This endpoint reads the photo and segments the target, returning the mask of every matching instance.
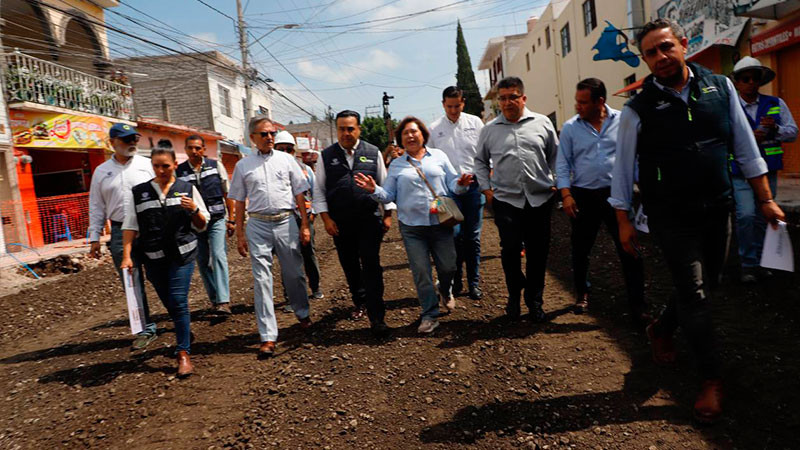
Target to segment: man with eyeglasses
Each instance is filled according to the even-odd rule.
[[[300,245],[308,245],[310,241],[309,221],[306,211],[304,193],[310,188],[300,168],[291,155],[273,149],[277,130],[271,120],[263,116],[256,116],[250,120],[248,128],[251,140],[258,151],[239,161],[234,171],[228,197],[235,201],[235,232],[238,252],[244,257],[250,256],[254,281],[254,306],[260,340],[259,358],[271,357],[274,353],[278,334],[278,330],[273,301],[273,250],[280,260],[282,279],[289,301],[302,329],[309,329],[311,325],[307,288]],[[299,227],[294,218],[295,207],[300,218]],[[248,219],[246,229],[244,221],[246,208]]]
[[[777,195],[777,172],[783,168],[783,143],[796,141],[798,128],[786,103],[780,98],[759,93],[759,88],[775,79],[775,73],[769,68],[761,65],[757,59],[747,56],[737,62],[731,75],[739,95],[739,101],[745,113],[756,140],[762,157],[766,161],[768,169],[767,177],[773,196]],[[772,274],[768,271],[759,267],[766,226],[763,215],[759,213],[754,192],[735,160],[731,164],[736,212],[736,227],[741,267],[740,279],[744,283],[753,283]]]
[[[481,190],[486,198],[487,205],[493,209],[501,241],[501,259],[508,291],[507,317],[514,322],[520,318],[520,302],[523,291],[531,322],[544,322],[547,318],[542,306],[546,265],[550,244],[550,222],[556,188],[555,179],[555,164],[559,141],[554,126],[548,117],[527,109],[523,81],[516,77],[507,77],[497,82],[498,96],[502,113],[481,130],[478,141],[474,170]],[[521,271],[521,253],[524,245],[526,252],[526,271]],[[493,164],[493,173],[490,165],[490,160]]]
[[[381,338],[387,336],[390,331],[384,321],[385,311],[383,300],[384,291],[383,276],[379,253],[383,234],[391,227],[391,210],[395,208],[394,204],[385,205],[383,215],[378,204],[364,189],[357,186],[353,178],[356,173],[372,176],[378,184],[382,184],[387,172],[380,152],[377,147],[360,139],[360,116],[356,111],[346,110],[337,113],[336,122],[338,142],[324,149],[321,156],[322,164],[318,164],[313,199],[314,210],[322,217],[327,232],[331,235],[356,308],[350,318],[355,320],[362,319],[366,313],[370,321],[372,335]]]
[[[695,419],[703,423],[715,422],[722,413],[723,392],[721,371],[712,318],[711,293],[719,281],[729,242],[733,190],[728,161],[732,153],[756,194],[762,214],[772,224],[786,217],[774,201],[767,180],[767,165],[761,156],[731,81],[685,59],[689,42],[682,27],[677,22],[662,18],[646,23],[636,38],[643,59],[652,73],[644,80],[642,92],[628,101],[621,112],[609,203],[616,209],[620,240],[626,252],[636,257],[641,256],[634,227],[629,218],[635,173],[638,165],[638,184],[650,231],[661,250],[676,289],[661,316],[646,328],[654,362],[659,365],[673,364],[676,358],[673,334],[679,326],[695,354],[702,382],[693,410]]]
[[[100,258],[101,247],[99,240],[107,220],[111,220],[111,234],[108,245],[114,265],[123,284],[122,273],[119,268],[123,258],[122,225],[125,218],[125,202],[128,194],[134,186],[149,181],[155,177],[150,160],[145,157],[136,154],[140,135],[134,127],[118,122],[110,128],[109,135],[114,154],[111,158],[98,166],[92,175],[89,198],[89,222],[88,233],[91,244],[90,257]],[[145,349],[156,337],[156,324],[151,320],[144,285],[142,262],[134,250],[132,254],[134,263],[134,283],[139,286],[143,303],[145,327],[137,336],[131,347],[132,351]]]

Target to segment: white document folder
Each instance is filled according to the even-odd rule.
[[[131,332],[133,334],[137,334],[144,330],[144,310],[140,286],[134,282],[134,274],[141,275],[136,273],[137,269],[126,269],[122,271],[123,275]]]
[[[793,251],[786,223],[779,221],[777,229],[773,229],[772,225],[768,224],[766,230],[760,265],[766,268],[794,272],[794,268]]]

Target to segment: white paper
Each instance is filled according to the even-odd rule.
[[[646,215],[644,214],[642,205],[640,205],[636,213],[634,220],[634,225],[637,230],[644,233],[649,233],[648,219]]]
[[[787,228],[786,223],[779,221],[777,230],[769,224],[767,226],[760,265],[765,268],[794,272],[794,267],[793,252],[789,234]]]
[[[137,269],[126,269],[122,269],[128,310],[131,332],[133,334],[137,334],[144,330],[144,311],[139,286],[133,283],[133,276]]]

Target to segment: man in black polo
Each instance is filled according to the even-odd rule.
[[[215,311],[219,314],[230,314],[230,296],[226,238],[227,229],[233,229],[233,201],[227,199],[228,185],[228,176],[223,164],[204,156],[206,147],[203,137],[198,135],[189,135],[185,141],[185,152],[188,159],[177,166],[175,177],[193,184],[201,194],[211,217],[206,230],[198,235],[198,250],[197,265],[207,293]],[[228,219],[226,223],[226,211]]]
[[[719,281],[729,240],[733,190],[728,162],[729,155],[733,155],[752,187],[767,223],[785,219],[784,214],[774,201],[766,178],[767,166],[760,153],[731,81],[696,64],[685,62],[688,41],[681,26],[668,19],[658,19],[645,25],[636,37],[642,56],[652,74],[645,79],[642,92],[627,103],[621,113],[609,203],[616,208],[620,240],[626,252],[638,257],[639,253],[635,230],[629,219],[635,169],[638,160],[638,182],[649,227],[663,254],[677,292],[671,297],[666,309],[647,329],[654,360],[658,365],[675,362],[676,354],[672,337],[677,328],[681,327],[696,356],[703,384],[694,406],[694,415],[697,421],[714,422],[721,415],[723,394],[719,360],[712,320],[711,290]]]
[[[338,142],[323,150],[317,169],[312,202],[314,209],[322,218],[327,232],[333,237],[341,265],[346,277],[356,308],[353,314],[353,319],[361,319],[366,312],[370,320],[372,333],[380,338],[388,335],[389,330],[384,321],[385,309],[383,302],[384,288],[379,253],[382,237],[391,225],[391,211],[395,205],[387,205],[382,215],[379,204],[371,199],[368,193],[354,184],[354,173],[372,176],[380,185],[386,177],[386,169],[379,150],[374,146],[360,139],[360,115],[354,111],[346,110],[337,114],[336,121]]]

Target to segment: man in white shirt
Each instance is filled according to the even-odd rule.
[[[455,169],[461,174],[472,174],[477,147],[478,136],[484,125],[479,117],[463,112],[465,104],[462,90],[455,86],[450,86],[443,91],[442,102],[446,114],[431,124],[428,146],[442,150],[447,155]],[[480,245],[484,197],[478,188],[476,179],[466,193],[454,197],[465,219],[455,230],[455,242],[457,257],[457,269],[452,288],[453,295],[457,295],[463,290],[462,277],[462,265],[466,264],[467,272],[468,292],[470,299],[477,300],[483,296],[479,287]]]
[[[109,131],[110,141],[115,153],[111,158],[97,167],[92,176],[89,199],[89,239],[91,243],[90,256],[99,259],[101,250],[99,240],[107,220],[111,220],[111,238],[108,245],[115,266],[122,282],[122,275],[119,267],[123,257],[122,232],[122,225],[125,218],[125,204],[133,186],[146,182],[154,178],[151,162],[148,158],[136,155],[137,147],[140,135],[133,126],[117,123]],[[141,262],[134,251],[134,283],[140,287],[143,302],[146,326],[133,342],[131,350],[143,350],[149,343],[156,339],[156,326],[150,317],[148,304],[144,288],[144,281]]]
[[[250,256],[254,280],[254,306],[261,343],[259,357],[273,356],[278,334],[278,328],[273,305],[273,278],[271,270],[273,263],[273,250],[281,262],[282,279],[289,301],[302,329],[308,329],[311,325],[307,289],[300,246],[310,244],[309,220],[306,212],[304,195],[309,186],[299,166],[291,155],[274,150],[274,143],[277,132],[274,124],[265,116],[255,116],[249,123],[250,139],[259,151],[239,161],[236,166],[227,197],[235,201],[235,231],[238,251],[244,257]],[[249,216],[246,229],[244,225],[245,205]],[[293,219],[296,206],[300,220],[300,225]]]

